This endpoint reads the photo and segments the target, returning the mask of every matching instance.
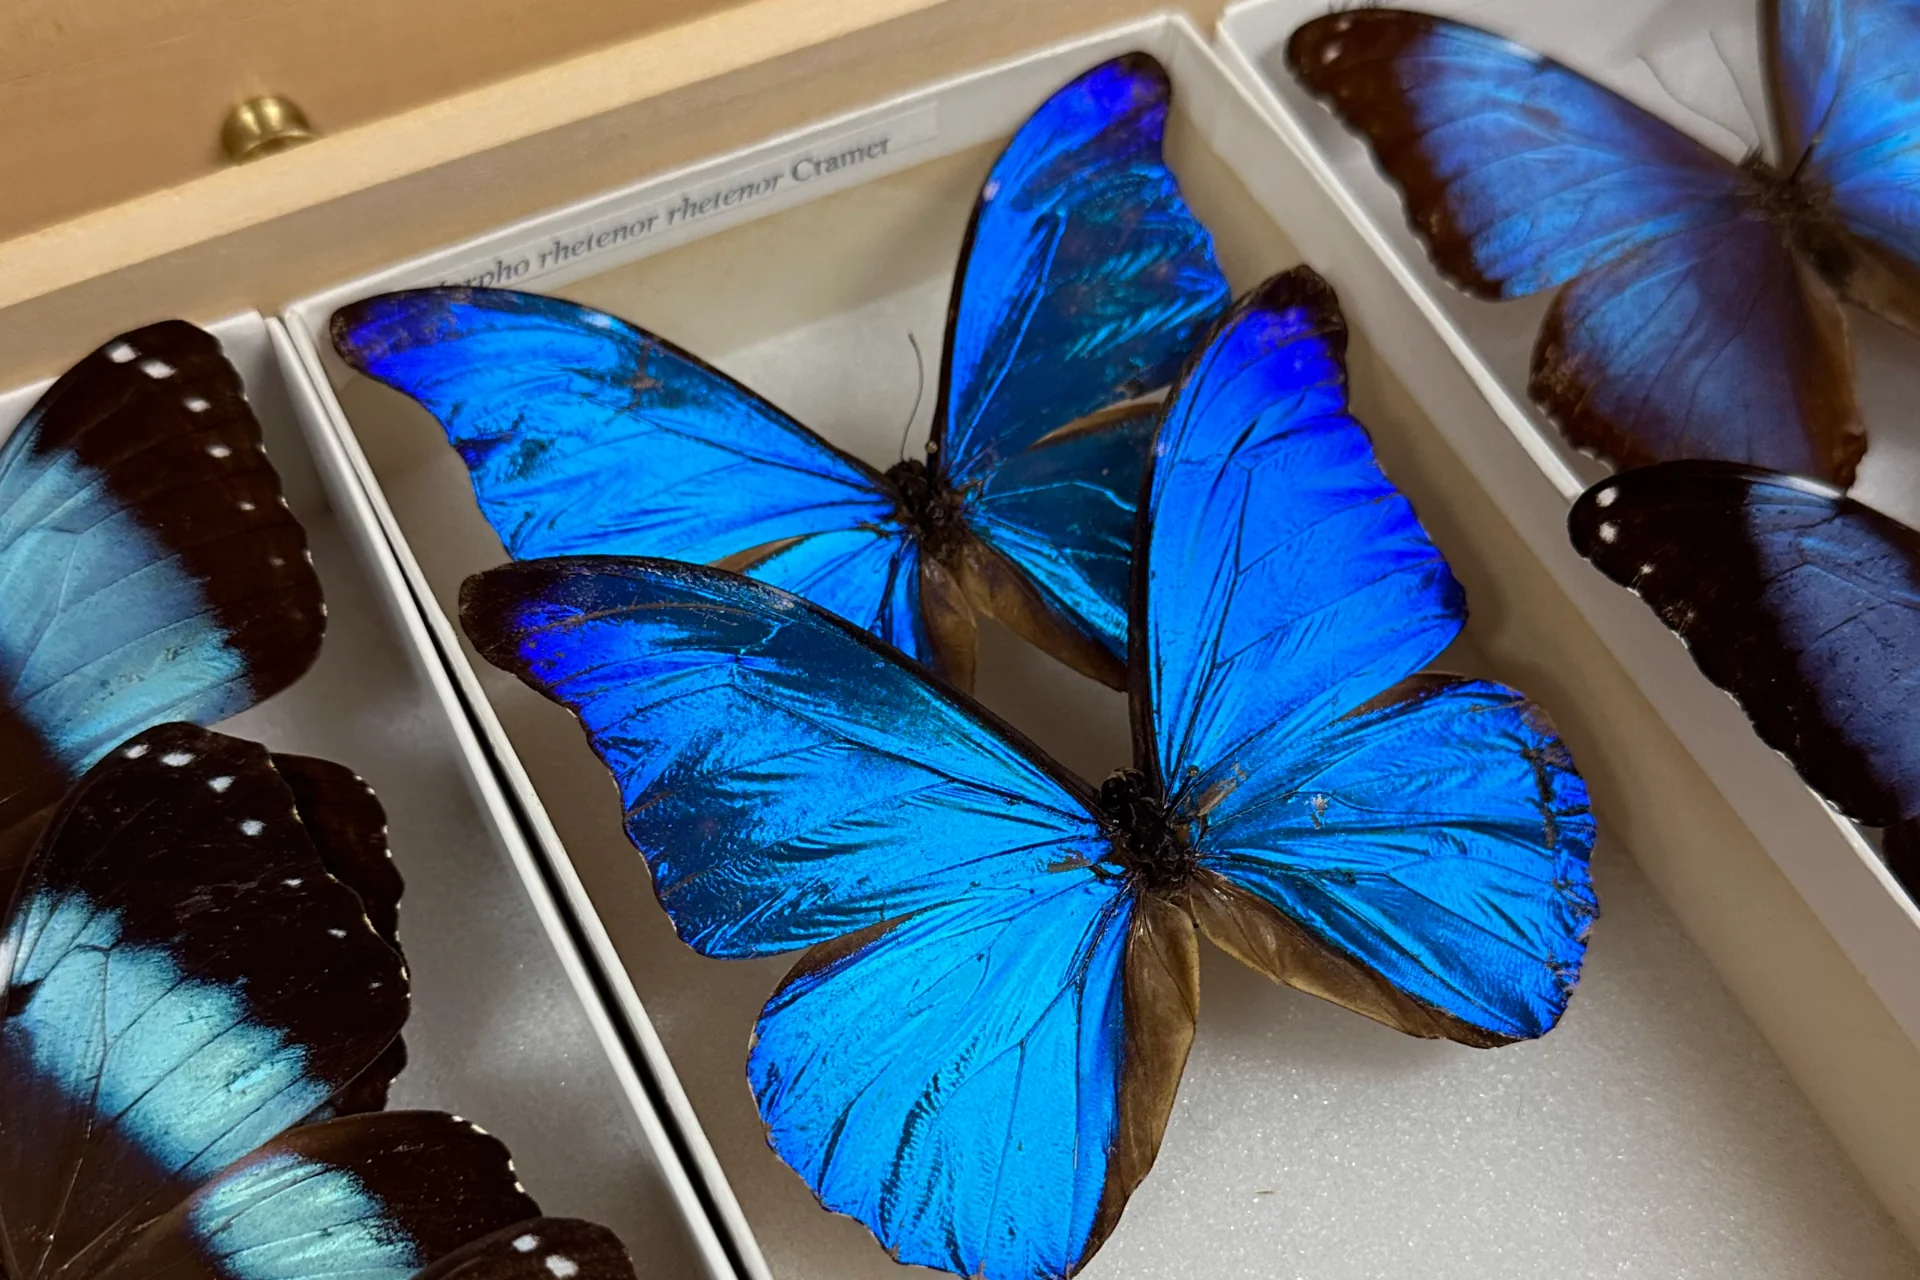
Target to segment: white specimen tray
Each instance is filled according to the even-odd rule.
[[[548,1213],[588,1217],[612,1226],[635,1254],[643,1280],[731,1274],[629,1056],[524,842],[498,825],[483,797],[499,790],[493,776],[473,769],[470,726],[448,714],[442,669],[408,628],[414,610],[399,608],[383,544],[377,550],[329,437],[318,451],[294,414],[267,321],[251,313],[209,326],[241,373],[292,509],[306,530],[328,608],[327,630],[316,666],[288,690],[217,727],[278,749],[322,757],[350,766],[375,788],[388,814],[393,857],[406,882],[399,922],[412,985],[412,1010],[404,1031],[411,1060],[392,1090],[391,1105],[449,1110],[480,1123],[508,1144],[523,1182]],[[48,384],[0,392],[0,438],[10,431]]]
[[[1618,1276],[1876,1280],[1913,1274],[1917,1261],[1773,1054],[1627,855],[1640,842],[1738,847],[1771,873],[1767,859],[1357,326],[1353,355],[1357,402],[1391,475],[1407,490],[1468,588],[1476,619],[1446,665],[1506,679],[1536,695],[1558,719],[1591,781],[1604,834],[1595,860],[1603,909],[1583,984],[1562,1027],[1541,1042],[1489,1053],[1412,1040],[1264,980],[1204,948],[1200,1029],[1159,1161],[1088,1277],[1522,1278]],[[1397,288],[1341,212],[1187,22],[1165,17],[1060,46],[565,209],[294,303],[285,318],[317,411],[326,415],[503,777],[554,861],[578,873],[575,913],[598,921],[645,1003],[686,1105],[679,1122],[706,1135],[695,1162],[753,1274],[792,1280],[885,1280],[903,1273],[857,1224],[826,1214],[766,1146],[742,1069],[750,1027],[787,963],[707,961],[677,942],[621,829],[617,794],[571,717],[473,656],[453,621],[462,578],[505,560],[439,427],[413,403],[348,371],[329,350],[327,320],[340,303],[382,290],[436,282],[501,283],[576,297],[658,331],[743,379],[836,442],[883,466],[921,445],[929,416],[908,334],[916,336],[933,380],[953,264],[976,190],[1003,140],[1049,91],[1108,56],[1144,48],[1169,66],[1177,91],[1168,153],[1238,289],[1302,258],[1298,243],[1345,294]],[[981,697],[1073,767],[1098,780],[1127,754],[1125,702],[990,628],[983,636]],[[664,213],[854,149],[872,158],[671,224]]]

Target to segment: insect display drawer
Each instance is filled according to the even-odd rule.
[[[1489,1052],[1414,1040],[1262,979],[1203,948],[1199,1029],[1157,1162],[1086,1275],[1593,1276],[1627,1273],[1787,1277],[1895,1277],[1913,1273],[1911,1249],[1715,969],[1743,981],[1716,917],[1686,910],[1689,893],[1737,896],[1809,1002],[1851,1035],[1886,1014],[1572,597],[1571,579],[1508,493],[1530,483],[1565,504],[1418,310],[1395,262],[1185,20],[1165,17],[1044,49],[414,258],[292,304],[285,319],[310,406],[364,491],[368,536],[379,537],[515,806],[598,961],[626,971],[659,1037],[634,1042],[743,1274],[800,1277],[899,1275],[896,1265],[855,1222],[827,1214],[769,1149],[744,1072],[750,1029],[791,960],[704,960],[678,941],[623,830],[620,798],[571,717],[476,657],[456,623],[462,580],[507,558],[475,502],[466,465],[425,410],[343,366],[328,339],[336,308],[383,291],[440,283],[557,293],[634,322],[713,363],[875,468],[924,455],[954,268],[981,183],[1009,134],[1049,93],[1103,60],[1142,50],[1166,66],[1174,89],[1167,157],[1237,292],[1303,259],[1328,277],[1349,317],[1354,401],[1390,478],[1405,491],[1467,590],[1473,620],[1438,666],[1525,688],[1553,716],[1590,784],[1601,835],[1594,866],[1602,912],[1567,1019],[1540,1041]],[[986,624],[980,633],[978,696],[1083,777],[1097,781],[1129,758],[1127,701]],[[1765,1000],[1747,1001],[1773,1033]]]
[[[289,350],[278,324],[247,314],[210,326],[244,384],[293,514],[304,527],[329,613],[317,664],[283,692],[221,724],[222,730],[266,742],[274,751],[310,754],[343,763],[367,779],[386,810],[393,861],[406,881],[398,918],[413,1003],[403,1032],[409,1060],[390,1093],[391,1107],[450,1109],[485,1125],[510,1144],[523,1182],[551,1213],[591,1216],[614,1227],[654,1275],[699,1275],[711,1234],[629,1055],[617,1006],[610,1015],[588,961],[563,928],[553,895],[519,833],[506,822],[495,779],[474,769],[470,727],[452,712],[443,669],[430,657],[403,589],[331,435],[299,420],[280,372]],[[44,384],[0,391],[0,433],[10,433],[44,389]],[[177,373],[160,360],[142,366],[156,379]],[[217,443],[207,451],[224,460],[232,450]],[[58,545],[53,533],[41,533],[40,547]],[[139,355],[123,341],[108,352]],[[214,779],[217,792],[235,779]]]
[[[1641,864],[1910,1232],[1920,1223],[1920,1181],[1914,1160],[1920,1116],[1903,1098],[1920,1073],[1920,917],[1855,825],[1828,808],[1756,734],[1743,711],[1709,682],[1646,607],[1583,562],[1569,543],[1568,505],[1608,468],[1578,451],[1529,399],[1530,361],[1555,289],[1510,301],[1482,302],[1445,282],[1410,228],[1404,204],[1359,137],[1307,91],[1288,64],[1288,38],[1324,8],[1303,0],[1259,0],[1234,6],[1220,24],[1218,47],[1316,177],[1327,186],[1396,287],[1350,303],[1363,316],[1378,304],[1384,354],[1517,531],[1770,857],[1773,868],[1751,862],[1749,841],[1635,842]],[[1727,159],[1777,157],[1759,24],[1767,7],[1739,0],[1640,0],[1624,4],[1431,3],[1417,7],[1486,28],[1588,75]],[[1903,521],[1916,518],[1915,339],[1861,307],[1844,312],[1867,447],[1851,494]],[[1631,800],[1629,821],[1665,824],[1673,812],[1644,792]],[[1767,407],[1762,399],[1734,414],[1744,424]]]

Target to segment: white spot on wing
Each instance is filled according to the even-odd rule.
[[[232,784],[235,779],[231,776],[220,776],[209,780],[208,786],[217,793],[224,793]]]
[[[1330,64],[1338,59],[1343,49],[1343,42],[1339,40],[1334,40],[1328,42],[1323,48],[1321,56],[1323,64]]]
[[[264,823],[256,819],[248,819],[241,822],[240,829],[246,836],[258,836],[264,829]],[[300,882],[296,879],[288,883],[295,886]]]
[[[225,458],[231,455],[232,451],[229,445],[217,442],[207,446],[206,453],[215,458]]]
[[[164,755],[159,759],[162,764],[172,767],[179,767],[191,763],[195,757],[189,752],[174,751]]]
[[[196,396],[189,396],[183,402],[184,407],[190,412],[198,414],[210,408],[210,402],[203,398]]]
[[[125,363],[134,359],[138,353],[132,346],[124,342],[117,342],[106,349],[106,356],[115,363]]]
[[[514,1250],[523,1253],[530,1252],[538,1247],[539,1241],[538,1237],[529,1233],[516,1237],[512,1243]]]
[[[1618,499],[1618,489],[1610,486],[1598,492],[1595,497],[1596,505],[1602,508],[1610,507]]]
[[[546,1269],[559,1280],[569,1280],[579,1272],[579,1267],[575,1262],[563,1256],[556,1254],[545,1258]]]
[[[246,512],[250,512],[256,509],[256,504],[249,500],[241,500],[237,505],[239,510]]]
[[[167,378],[176,372],[174,367],[159,359],[149,359],[142,362],[139,367],[147,376],[156,380]]]
[[[327,928],[327,933],[331,936],[338,939],[344,939],[347,935],[346,930],[337,927]]]
[[[149,749],[146,744],[136,744],[125,749],[122,754],[126,759],[137,759],[146,755]]]
[[[1612,544],[1617,540],[1619,533],[1619,526],[1614,522],[1608,521],[1601,524],[1598,529],[1598,534],[1602,542]]]

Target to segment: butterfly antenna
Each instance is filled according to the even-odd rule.
[[[910,436],[924,394],[925,378],[924,356],[912,331],[907,334],[907,339],[916,357],[917,379],[916,397],[903,433],[900,449],[900,461],[905,462],[907,453],[907,441]]]

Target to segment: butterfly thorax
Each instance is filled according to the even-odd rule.
[[[938,560],[961,541],[964,533],[958,496],[921,459],[909,459],[896,464],[884,474],[897,491],[900,519],[915,535],[922,548]]]
[[[1178,889],[1190,879],[1196,866],[1196,856],[1182,829],[1172,821],[1163,800],[1141,771],[1129,768],[1116,771],[1103,782],[1098,798],[1099,808],[1117,830],[1114,853],[1128,879],[1142,888],[1163,892]]]
[[[1741,163],[1742,193],[1751,207],[1759,211],[1774,225],[1792,249],[1827,280],[1837,283],[1845,280],[1851,269],[1851,257],[1833,214],[1831,193],[1823,183],[1798,173],[1780,174],[1757,152],[1748,155]]]

